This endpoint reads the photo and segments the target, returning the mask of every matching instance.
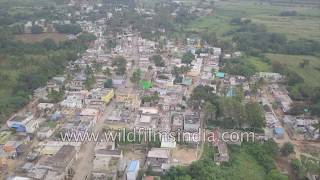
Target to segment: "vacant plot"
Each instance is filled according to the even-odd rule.
[[[267,57],[273,61],[277,61],[286,64],[288,68],[297,73],[304,79],[305,83],[306,83],[311,86],[320,86],[320,80],[319,82],[320,76],[320,59],[319,57],[309,56],[304,56],[277,54],[267,54]],[[299,64],[304,61],[302,60],[309,60],[309,65],[308,65],[303,68],[301,68]]]
[[[67,38],[65,34],[57,33],[43,33],[39,34],[27,34],[17,35],[15,36],[16,38],[17,39],[27,43],[31,43],[40,42],[48,38],[51,39],[53,39],[56,43],[61,42],[67,40]]]
[[[192,162],[197,160],[197,151],[196,149],[192,149],[188,148],[176,147],[178,148],[173,149],[172,154],[173,159],[178,160],[181,164],[186,165],[191,164]]]

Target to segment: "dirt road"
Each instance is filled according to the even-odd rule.
[[[79,159],[76,162],[74,167],[75,173],[73,177],[74,180],[83,180],[88,179],[89,176],[90,178],[90,173],[92,169],[93,164],[94,152],[96,142],[86,142],[86,143],[82,145],[81,149],[78,155]],[[99,121],[95,124],[92,131],[95,133],[101,133],[102,128],[103,128],[106,117],[114,108],[114,102],[111,101],[109,105],[107,107],[103,115]]]

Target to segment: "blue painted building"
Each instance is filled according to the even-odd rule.
[[[127,180],[136,180],[140,168],[139,167],[140,163],[139,165],[139,160],[131,160],[127,168],[126,172]]]

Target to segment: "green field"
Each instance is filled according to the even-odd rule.
[[[320,59],[319,57],[309,56],[286,55],[278,54],[267,54],[267,57],[272,61],[277,61],[286,64],[288,68],[297,73],[304,79],[305,83],[311,86],[320,86],[320,80],[319,82],[320,76]],[[310,61],[309,65],[302,68],[298,64],[304,60],[304,59]]]
[[[273,32],[286,34],[289,39],[295,40],[301,38],[311,39],[316,40],[320,40],[320,11],[319,7],[284,6],[276,5],[254,1],[241,0],[239,1],[216,1],[215,4],[214,15],[206,17],[202,17],[190,23],[185,29],[187,31],[194,31],[199,32],[208,30],[216,32],[220,37],[223,33],[232,29],[232,27],[229,23],[232,18],[240,17],[245,18],[251,19],[254,23],[263,24],[267,27],[269,31]],[[279,13],[283,11],[291,11],[293,10],[298,12],[298,16],[293,16],[287,17],[279,16]]]
[[[226,32],[232,29],[232,27],[229,23],[229,18],[221,16],[209,16],[205,17],[202,17],[198,19],[193,21],[189,24],[187,26],[184,30],[188,32],[198,32],[196,33],[205,32],[214,32],[219,36],[221,37]]]
[[[262,61],[260,58],[256,57],[247,57],[249,58],[244,58],[244,60],[245,60],[250,64],[255,67],[255,70],[259,72],[267,72],[271,71],[271,66],[268,64]]]

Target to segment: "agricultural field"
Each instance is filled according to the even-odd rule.
[[[254,67],[257,72],[267,72],[271,71],[271,66],[265,62],[263,62],[260,58],[256,57],[248,57],[243,59],[248,62],[248,63]]]
[[[216,1],[215,4],[214,14],[212,16],[202,17],[189,23],[185,29],[187,31],[193,31],[197,32],[206,31],[206,30],[216,32],[217,35],[222,36],[226,32],[233,29],[229,23],[232,18],[236,18],[238,17],[251,19],[255,23],[260,24],[264,24],[270,32],[282,33],[287,35],[288,39],[295,40],[301,38],[320,40],[320,12],[319,7],[315,6],[314,7],[288,6],[282,6],[275,4],[274,5],[266,2],[262,2],[242,0],[240,1]],[[284,11],[297,11],[297,16],[280,16],[279,14]]]
[[[188,32],[197,32],[197,33],[209,31],[207,32],[215,32],[218,36],[222,37],[224,33],[231,30],[232,28],[232,27],[229,23],[230,19],[228,17],[220,16],[215,16],[211,15],[213,16],[209,16],[198,18],[200,19],[195,20],[188,24],[186,28],[184,30]]]
[[[320,59],[319,57],[309,56],[287,55],[281,54],[266,54],[267,57],[272,61],[277,61],[287,65],[287,67],[300,75],[304,80],[304,82],[313,87],[318,86],[320,86],[320,80],[319,82],[320,76]],[[304,61],[302,60],[309,60],[310,64],[309,65],[302,68],[298,64]]]
[[[61,42],[67,40],[67,38],[65,34],[57,33],[43,33],[39,34],[27,34],[15,35],[15,38],[18,40],[20,40],[26,43],[30,43],[41,42],[46,39],[51,39],[55,41],[56,43]]]

